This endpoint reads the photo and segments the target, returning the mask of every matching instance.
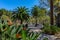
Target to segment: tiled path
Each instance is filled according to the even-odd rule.
[[[44,38],[48,38],[48,40],[55,40],[57,38],[55,36],[46,34],[40,34],[37,40],[43,40]],[[40,32],[41,30],[39,29],[44,27],[42,26],[44,25],[40,24],[36,27],[35,28],[33,23],[33,26],[31,23],[31,26],[30,24],[28,28],[32,29],[29,31]]]
[[[43,40],[44,38],[48,38],[48,40],[55,40],[56,38],[56,37],[52,35],[42,34],[38,37],[38,39],[36,40]]]

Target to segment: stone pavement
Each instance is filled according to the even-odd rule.
[[[48,38],[48,40],[60,40],[60,39],[55,39],[58,38],[53,35],[44,34],[40,34],[37,40],[43,40],[44,38]],[[28,28],[30,28],[30,32],[33,32],[31,31],[36,32],[41,32],[41,28],[43,28],[43,26],[44,25],[40,24],[36,27],[35,28],[34,24],[30,24]]]
[[[37,40],[43,40],[44,38],[48,38],[48,40],[56,40],[56,38],[58,38],[53,35],[44,34],[40,34]]]

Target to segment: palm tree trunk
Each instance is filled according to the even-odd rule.
[[[36,22],[35,27],[37,27],[37,16],[36,18]]]
[[[51,26],[54,25],[54,21],[53,14],[53,0],[50,0],[50,22]]]
[[[21,19],[21,24],[23,24],[23,21]]]

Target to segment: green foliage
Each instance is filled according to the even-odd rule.
[[[17,15],[13,16],[13,18],[18,19],[22,20],[20,21],[28,20],[29,16],[29,12],[28,8],[24,7],[17,7],[14,13],[15,14]]]
[[[31,29],[27,29],[22,26],[24,25],[19,25],[17,28],[15,24],[14,24],[10,26],[7,24],[7,21],[4,22],[2,22],[4,23],[0,22],[0,36],[2,40],[22,40],[20,39],[25,40],[37,40],[37,38],[39,35],[39,33],[35,33],[31,32],[30,34],[29,30]],[[20,34],[20,35],[19,36],[19,34]]]
[[[12,16],[12,12],[5,9],[0,9],[0,15],[5,15],[11,17]]]
[[[60,27],[59,29],[57,26],[49,26],[49,24],[45,24],[43,30],[44,33],[50,34],[54,34],[59,32],[60,31]]]
[[[39,7],[35,5],[32,9],[31,12],[33,16],[34,17],[38,17],[39,16],[39,12],[40,8]]]
[[[48,40],[48,38],[44,38],[43,40]]]
[[[39,33],[35,33],[31,32],[32,33],[28,33],[27,40],[37,40],[37,38],[40,34]]]

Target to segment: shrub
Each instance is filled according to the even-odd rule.
[[[48,38],[44,38],[43,40],[48,40]]]
[[[15,24],[14,24],[10,26],[9,27],[6,21],[4,22],[2,23],[4,24],[0,23],[0,36],[2,40],[21,40],[19,39],[26,40],[37,40],[37,38],[40,34],[32,32],[30,34],[29,30],[31,29],[27,29],[23,27],[23,24],[22,24],[17,27],[16,26]]]
[[[56,27],[58,26],[50,26],[49,24],[45,24],[43,29],[42,29],[44,33],[49,34],[54,34],[59,32],[60,30],[60,28]]]

